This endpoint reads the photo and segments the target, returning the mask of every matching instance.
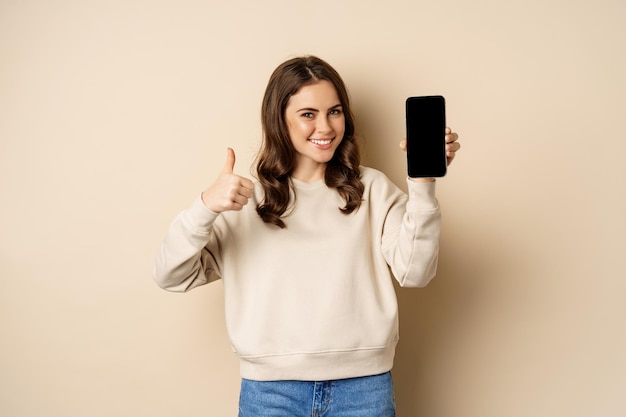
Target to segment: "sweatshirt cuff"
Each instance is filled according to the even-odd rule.
[[[205,206],[200,195],[194,201],[191,207],[187,210],[186,217],[189,224],[193,229],[202,232],[206,232],[211,226],[219,215],[219,214],[212,211]]]
[[[435,210],[439,208],[439,205],[435,195],[436,187],[436,181],[430,182],[415,182],[407,179],[408,189],[408,194],[407,211],[412,212]]]

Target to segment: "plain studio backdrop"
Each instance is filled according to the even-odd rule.
[[[221,281],[181,295],[159,290],[151,277],[153,258],[173,217],[213,181],[224,165],[227,146],[237,153],[236,173],[248,176],[260,139],[260,102],[269,75],[280,62],[299,54],[315,54],[329,61],[342,75],[351,92],[366,164],[381,170],[404,189],[405,159],[397,144],[404,136],[404,100],[411,95],[446,95],[449,125],[460,134],[463,147],[447,176],[437,182],[444,217],[439,274],[425,289],[399,289],[401,338],[393,371],[399,416],[451,417],[520,416],[618,417],[626,415],[626,274],[625,237],[626,4],[625,0],[573,1],[371,1],[55,0],[0,0],[0,415],[9,417],[236,416],[239,387],[238,364],[225,332]]]

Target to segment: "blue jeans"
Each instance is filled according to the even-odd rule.
[[[255,381],[242,379],[239,408],[239,417],[395,417],[395,406],[393,384],[390,372],[372,376],[326,381]]]

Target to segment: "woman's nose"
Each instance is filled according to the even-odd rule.
[[[318,118],[316,129],[318,133],[326,133],[332,131],[332,127],[329,122],[328,117],[329,116],[324,116]]]

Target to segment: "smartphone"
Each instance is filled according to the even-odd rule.
[[[406,98],[407,169],[409,177],[444,177],[447,169],[447,162],[445,146],[445,130],[446,126],[445,113],[445,100],[443,96],[420,96]]]

